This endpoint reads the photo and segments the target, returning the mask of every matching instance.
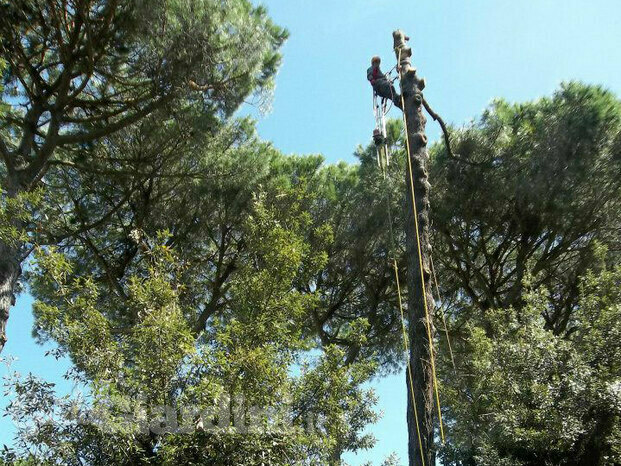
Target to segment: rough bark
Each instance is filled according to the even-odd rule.
[[[15,304],[15,286],[20,275],[21,275],[20,256],[19,248],[0,240],[0,351],[1,353],[7,340],[6,331],[10,308]]]
[[[410,466],[422,466],[423,462],[427,466],[431,466],[435,463],[434,442],[434,392],[431,361],[431,347],[428,334],[420,267],[411,188],[411,175],[413,180],[423,267],[423,279],[428,307],[433,308],[430,266],[429,199],[427,138],[425,132],[426,119],[422,111],[424,80],[418,78],[415,70],[410,64],[411,50],[406,43],[407,38],[400,30],[393,33],[395,51],[401,71],[401,87],[407,124],[406,128],[410,151],[410,163],[406,163],[406,249],[408,273],[407,280],[410,354],[409,361],[412,370],[413,388],[422,445],[422,456],[420,449],[413,403],[408,377],[408,397],[407,414],[409,445],[408,449]]]

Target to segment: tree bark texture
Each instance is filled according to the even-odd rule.
[[[425,83],[423,79],[419,79],[410,62],[412,52],[406,43],[407,39],[401,31],[395,31],[393,35],[395,52],[399,61],[406,126],[407,138],[409,146],[409,163],[406,163],[406,249],[408,273],[407,278],[407,297],[409,328],[408,335],[410,346],[409,362],[412,371],[413,391],[410,386],[410,381],[407,375],[408,393],[407,415],[409,443],[408,452],[410,466],[433,466],[435,462],[434,441],[434,390],[431,360],[431,347],[429,339],[423,293],[425,293],[430,314],[433,307],[430,266],[429,197],[427,138],[425,132],[426,119],[422,107],[423,100],[422,93]],[[413,179],[423,270],[423,281],[421,275],[411,185]],[[414,404],[415,402],[422,453],[419,442]],[[433,339],[433,325],[429,322],[432,337]],[[411,400],[413,392],[416,400]]]
[[[20,249],[14,245],[8,244],[0,240],[0,351],[1,353],[7,340],[6,331],[10,308],[15,304],[15,294],[14,292],[17,281],[21,274],[20,255]]]

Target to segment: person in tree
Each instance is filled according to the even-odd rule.
[[[371,84],[375,93],[379,96],[393,101],[398,108],[401,108],[401,96],[396,92],[395,88],[384,73],[381,71],[380,66],[381,60],[379,56],[374,56],[371,61],[371,67],[368,68],[367,73],[367,78]]]

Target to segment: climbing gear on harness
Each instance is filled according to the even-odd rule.
[[[401,108],[400,97],[394,86],[394,82],[398,77],[391,74],[396,70],[397,66],[393,66],[388,73],[383,73],[380,68],[380,61],[379,57],[374,57],[372,60],[372,66],[367,69],[367,79],[372,86],[375,93],[380,97],[391,100],[397,107]]]
[[[381,97],[374,91],[373,98],[373,105],[376,125],[373,131],[373,140],[376,147],[376,158],[378,167],[384,170],[389,164],[390,158],[386,135],[386,124],[385,117],[389,109],[387,105],[387,99]]]
[[[382,75],[383,79],[390,90],[390,96],[381,94],[375,84],[373,87],[373,106],[376,123],[373,133],[373,140],[376,147],[376,154],[378,166],[383,169],[389,166],[390,158],[386,135],[386,126],[385,117],[390,110],[393,103],[400,107],[400,96],[396,95],[393,84],[397,77],[391,77],[392,73],[397,69],[397,64],[387,73]],[[370,68],[367,74],[370,81],[372,81],[369,73],[372,73],[372,68]],[[390,106],[386,103],[390,100]]]

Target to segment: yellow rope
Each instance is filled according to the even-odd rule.
[[[449,351],[454,371],[456,371],[456,366],[449,335],[445,317],[444,309],[440,305],[440,310]],[[436,294],[439,302],[440,300],[440,292],[436,276],[435,269],[433,261],[433,258],[430,254],[430,261],[432,273],[436,290]]]
[[[409,347],[405,321],[399,277],[398,267],[396,257],[396,247],[391,210],[390,193],[389,188],[385,187],[387,194],[387,204],[391,245],[390,246],[393,258],[393,266],[398,295],[398,299],[401,321],[403,339],[404,351],[406,355],[409,384],[413,407],[420,452],[422,466],[425,466],[425,462],[421,434],[413,382],[413,378],[409,351]],[[385,182],[387,178],[386,167],[381,167]],[[385,154],[387,158],[387,148],[384,146]]]
[[[413,380],[407,335],[404,313],[403,309],[401,292],[396,259],[393,258],[393,265],[398,294],[399,306],[401,317],[402,328],[404,347],[407,359],[407,368],[413,408],[414,410],[414,414],[421,458],[422,466],[425,466],[424,456],[421,436],[415,395],[413,383]]]
[[[403,116],[405,129],[407,154],[411,192],[417,244],[423,299],[426,321],[427,332],[430,348],[430,358],[434,388],[438,412],[441,437],[443,445],[445,440],[441,410],[435,366],[435,360],[432,336],[424,278],[424,273],[422,257],[422,251],[418,226],[418,218],[414,188],[413,173],[411,161],[411,151],[409,143],[407,120],[405,109],[405,104],[402,88],[401,96]],[[399,52],[398,62],[401,63],[401,48]],[[399,68],[400,81],[402,82],[402,70]]]

